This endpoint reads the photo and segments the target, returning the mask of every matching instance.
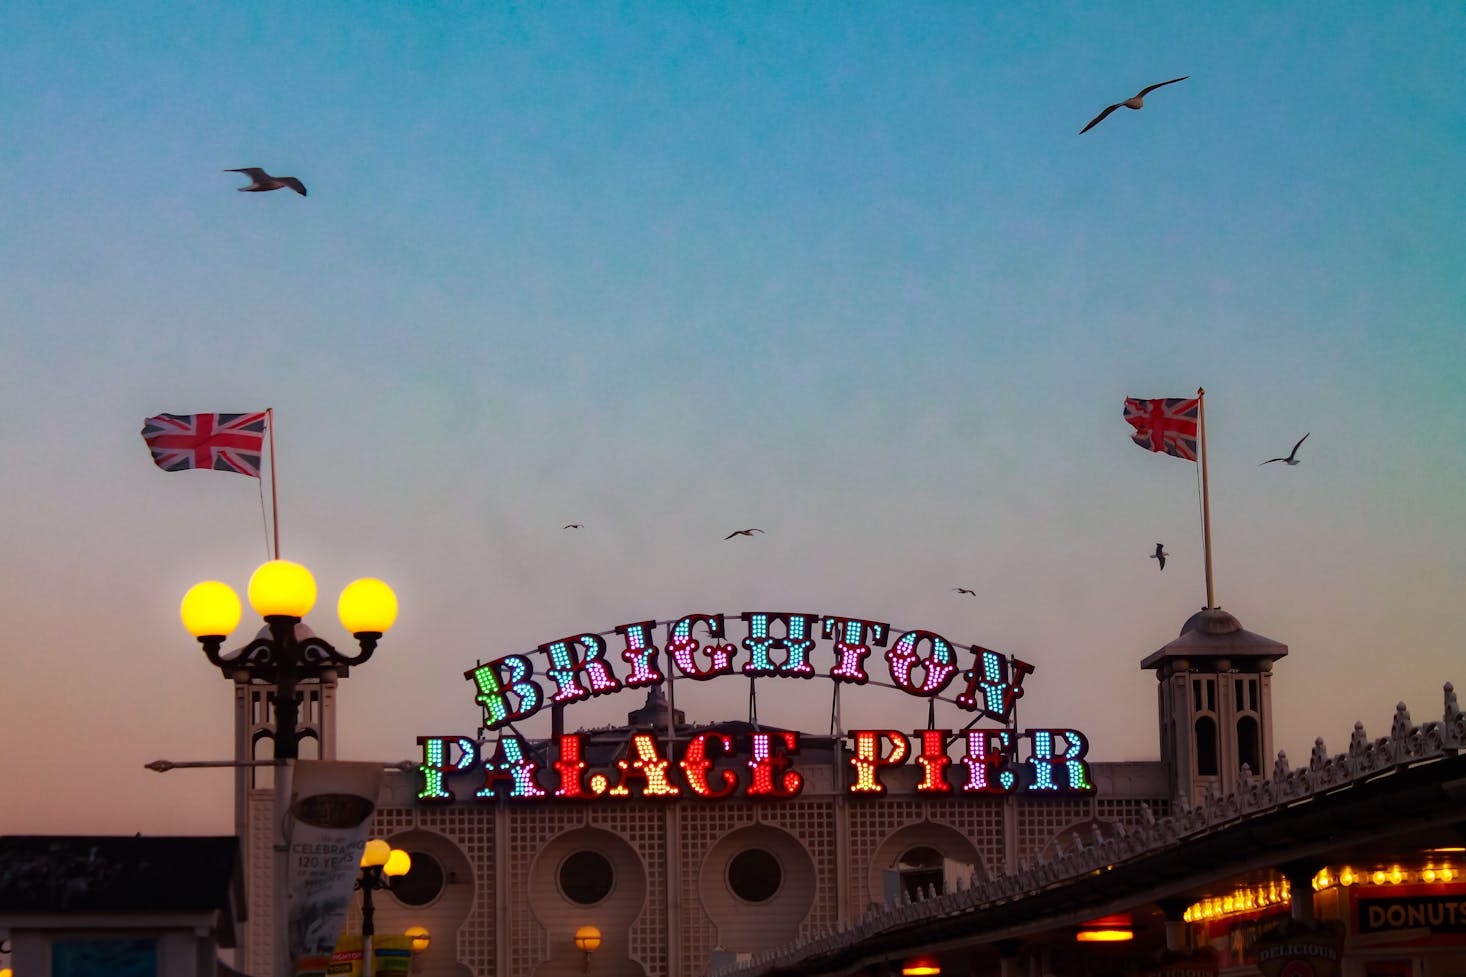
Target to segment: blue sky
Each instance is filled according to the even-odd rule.
[[[1006,650],[1034,663],[1024,719],[1085,729],[1100,760],[1155,757],[1153,678],[1137,668],[1203,601],[1195,466],[1138,451],[1120,417],[1123,397],[1207,394],[1218,599],[1251,629],[1291,645],[1275,681],[1278,745],[1301,759],[1317,734],[1340,749],[1355,718],[1383,729],[1397,699],[1429,718],[1460,656],[1454,609],[1466,584],[1465,245],[1466,94],[1458,55],[1466,14],[1450,5],[1235,5],[1213,10],[1125,5],[811,4],[10,4],[0,10],[0,157],[10,189],[0,207],[0,497],[7,501],[0,770],[8,783],[48,784],[7,805],[0,830],[230,831],[226,775],[143,772],[149,759],[220,759],[230,752],[229,690],[177,625],[177,599],[198,578],[243,585],[265,554],[258,485],[230,475],[157,471],[136,432],[149,414],[276,408],[283,553],[314,568],[324,597],[311,623],[334,640],[333,594],[360,574],[388,578],[403,601],[400,625],[342,690],[342,756],[405,759],[419,734],[472,730],[478,716],[463,669],[570,633],[694,611],[794,609],[865,616]],[[237,166],[300,176],[311,193],[238,194]],[[898,726],[922,724],[925,710],[875,692],[856,709]],[[1190,78],[1078,136],[1103,106],[1179,74]],[[796,688],[766,692],[761,718],[804,726]],[[582,723],[606,721],[636,705],[627,694],[583,708]],[[742,688],[693,703],[696,719],[721,719]],[[1311,431],[1300,467],[1257,466]],[[1160,539],[1173,556],[1163,574],[1145,557]],[[747,525],[767,535],[721,541]]]

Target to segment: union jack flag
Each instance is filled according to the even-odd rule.
[[[156,465],[166,471],[178,471],[198,468],[225,471],[260,478],[261,455],[266,428],[266,412],[181,415],[163,414],[145,419],[141,433],[148,445]]]
[[[1136,429],[1131,440],[1152,452],[1161,452],[1190,461],[1197,461],[1199,399],[1170,398],[1164,399],[1125,398],[1123,419]]]

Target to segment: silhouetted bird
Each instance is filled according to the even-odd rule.
[[[562,529],[575,529],[584,528],[584,524],[574,523],[570,524],[566,524]]]
[[[307,190],[300,180],[292,176],[286,176],[274,177],[265,172],[261,167],[246,167],[235,169],[227,169],[226,172],[237,172],[242,173],[249,177],[252,181],[250,185],[237,188],[240,192],[261,192],[289,188],[303,196],[307,196]]]
[[[724,537],[724,540],[728,540],[736,536],[751,536],[755,533],[763,533],[763,530],[755,528],[741,530],[735,531]]]
[[[960,594],[976,596],[975,591],[971,589],[961,587],[957,587],[952,589]]]
[[[1183,76],[1146,87],[1136,95],[1121,102],[1110,105],[1092,120],[1081,130],[1080,135],[1088,131],[1117,109],[1123,107],[1138,110],[1143,107],[1145,96],[1157,89],[1189,78],[1189,76]]]
[[[1292,450],[1288,456],[1284,457],[1273,458],[1259,464],[1259,466],[1274,462],[1281,461],[1290,466],[1294,466],[1300,463],[1296,456],[1298,449],[1311,433],[1309,432],[1294,445]]]
[[[1155,548],[1155,552],[1151,554],[1150,558],[1158,560],[1159,569],[1163,571],[1165,564],[1166,558],[1169,554],[1164,550],[1162,544],[1158,542]]]

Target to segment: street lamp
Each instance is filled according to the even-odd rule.
[[[275,851],[274,920],[275,974],[279,977],[292,973],[286,910],[288,851],[282,832],[288,815],[290,763],[299,756],[297,683],[320,680],[326,673],[367,662],[380,639],[395,621],[398,601],[390,588],[380,580],[365,578],[352,582],[341,593],[337,612],[344,627],[356,638],[360,651],[355,655],[344,654],[314,634],[299,635],[296,628],[315,604],[317,592],[314,578],[305,566],[278,558],[261,565],[250,578],[247,593],[251,605],[268,626],[244,648],[227,656],[220,653],[225,639],[238,624],[242,613],[239,598],[227,584],[209,580],[191,587],[182,599],[180,614],[184,627],[198,640],[209,662],[228,678],[275,686],[269,698],[274,714],[273,742],[275,809],[274,813]]]
[[[576,948],[584,954],[584,970],[589,971],[591,954],[601,946],[602,938],[601,932],[595,925],[585,925],[578,928],[574,935],[574,941]]]
[[[411,867],[411,860],[408,851],[392,848],[388,842],[382,839],[371,839],[365,844],[360,864],[361,872],[354,886],[363,893],[361,930],[363,950],[363,977],[371,977],[374,972],[374,962],[372,940],[375,934],[372,894],[376,890],[390,889],[395,879],[408,873]]]

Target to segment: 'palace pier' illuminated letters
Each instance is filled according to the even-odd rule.
[[[838,684],[865,685],[872,680],[864,665],[874,647],[888,647],[889,625],[864,619],[789,612],[744,612],[747,634],[740,644],[749,657],[735,669],[737,646],[726,641],[724,614],[690,614],[666,624],[666,656],[653,642],[654,620],[615,627],[625,677],[613,671],[604,634],[583,633],[539,645],[547,683],[536,682],[534,662],[527,655],[509,655],[468,670],[488,730],[529,718],[547,704],[562,706],[594,696],[659,685],[671,679],[706,681],[722,676],[826,678]],[[933,631],[913,630],[901,634],[884,653],[889,681],[876,682],[925,699],[941,699],[1004,724],[998,728],[923,729],[909,736],[895,729],[851,731],[846,789],[851,795],[883,795],[882,771],[910,762],[921,768],[915,790],[928,795],[990,796],[1022,791],[1057,793],[1092,792],[1085,737],[1074,729],[1013,729],[1010,719],[1032,665],[974,644],[964,649],[972,656],[964,669],[956,646]],[[481,770],[483,780],[472,795],[477,799],[706,798],[787,798],[800,794],[804,779],[792,764],[800,746],[798,732],[752,730],[737,741],[725,732],[700,732],[666,745],[652,732],[632,732],[622,758],[606,771],[588,771],[582,733],[558,735],[538,754],[514,731],[481,748],[477,737],[419,736],[422,751],[420,801],[441,803],[455,800],[447,779]],[[816,629],[832,643],[833,665],[820,674],[811,659]],[[693,633],[700,625],[706,645]]]

